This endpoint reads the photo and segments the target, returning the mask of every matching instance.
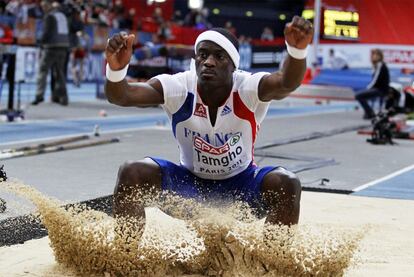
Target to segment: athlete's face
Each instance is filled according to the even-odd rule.
[[[226,83],[232,80],[232,74],[235,68],[231,59],[227,52],[223,48],[216,44],[212,42],[208,41],[203,41],[198,44],[195,58],[197,75],[201,82],[224,82]]]

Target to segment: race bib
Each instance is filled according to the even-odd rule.
[[[247,157],[242,141],[241,133],[237,133],[229,138],[224,145],[217,147],[213,146],[198,136],[195,136],[193,142],[193,158],[194,172],[198,173],[216,175],[226,175],[230,174],[245,164]]]

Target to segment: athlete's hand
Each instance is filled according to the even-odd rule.
[[[122,31],[121,33],[113,35],[108,41],[106,46],[105,53],[106,58],[109,66],[114,71],[123,69],[129,62],[132,55],[134,41],[135,41],[135,34],[128,34]]]
[[[313,36],[314,29],[312,23],[302,17],[294,16],[291,22],[286,24],[284,32],[285,39],[290,46],[300,49],[304,49],[311,43]]]

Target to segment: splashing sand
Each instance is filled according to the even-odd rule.
[[[33,188],[18,182],[1,182],[0,187],[32,201],[37,207],[42,221],[48,230],[51,246],[58,262],[82,275],[129,276],[179,276],[185,274],[195,274],[209,276],[340,276],[352,263],[352,258],[365,231],[347,230],[323,226],[301,225],[290,228],[264,224],[264,220],[256,221],[251,210],[244,203],[237,202],[225,208],[217,208],[200,204],[190,199],[183,199],[173,194],[166,194],[150,199],[144,199],[146,204],[157,208],[146,208],[147,219],[143,233],[139,233],[132,227],[140,223],[131,219],[121,222],[101,212],[93,210],[81,205],[75,205],[68,209],[63,208],[60,202],[45,196]],[[167,211],[172,215],[185,220],[179,220],[166,215],[161,210]]]

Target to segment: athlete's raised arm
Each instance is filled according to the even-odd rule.
[[[290,23],[286,24],[284,31],[285,38],[288,49],[288,54],[284,62],[282,70],[263,77],[259,85],[259,99],[263,101],[278,100],[287,96],[298,87],[303,79],[306,69],[306,49],[312,40],[313,34],[313,28],[311,23],[303,18],[298,16],[295,16]]]
[[[142,107],[154,105],[163,104],[163,91],[161,83],[156,79],[152,79],[146,82],[136,83],[129,84],[125,79],[127,69],[133,50],[133,43],[135,39],[135,35],[131,34],[121,33],[113,36],[108,40],[105,51],[107,62],[106,74],[107,78],[105,85],[105,93],[108,100],[111,103],[122,106],[133,106]]]

